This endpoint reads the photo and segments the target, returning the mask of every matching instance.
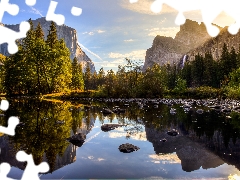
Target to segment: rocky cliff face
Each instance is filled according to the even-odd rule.
[[[56,25],[57,29],[58,37],[59,39],[63,38],[65,40],[66,44],[66,45],[70,51],[72,60],[76,56],[80,64],[81,62],[84,68],[85,66],[86,68],[86,64],[89,63],[91,68],[92,73],[93,72],[95,71],[95,67],[93,62],[92,61],[85,53],[78,44],[77,34],[76,30],[72,28],[65,25],[60,26]],[[46,38],[48,34],[49,27],[51,23],[50,21],[46,21],[45,17],[34,20],[32,20],[34,27],[35,28],[38,24],[40,22]],[[0,53],[5,54],[3,55],[8,55],[7,46],[7,44],[4,44],[0,45]],[[7,27],[15,31],[19,31],[19,24],[15,24],[17,25],[4,25]]]
[[[206,42],[194,49],[191,50],[186,54],[190,57],[189,60],[194,60],[195,57],[198,53],[203,55],[207,52],[211,52],[212,55],[215,60],[217,60],[220,58],[222,51],[223,44],[226,43],[230,52],[232,46],[233,47],[234,47],[237,52],[239,50],[240,32],[239,32],[235,35],[231,35],[228,31],[228,27],[224,27],[226,28],[223,28],[217,37],[208,39]]]
[[[149,67],[150,67],[155,63],[162,65],[169,63],[169,64],[178,63],[181,58],[188,52],[192,49],[196,48],[211,38],[208,34],[206,30],[205,26],[203,23],[199,24],[197,22],[189,20],[186,20],[186,22],[184,25],[180,26],[180,30],[176,35],[174,39],[169,37],[161,36],[157,36],[154,40],[151,48],[147,50],[143,70],[145,70]]]

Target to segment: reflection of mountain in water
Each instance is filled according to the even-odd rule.
[[[1,150],[0,161],[0,165],[2,162],[6,162],[8,163],[12,166],[16,167],[22,170],[26,169],[25,168],[25,162],[20,162],[16,160],[16,153],[14,149],[13,144],[10,144],[9,140],[7,136],[3,136],[1,137],[0,138],[0,146]],[[58,155],[56,157],[54,168],[53,172],[54,171],[74,162],[76,159],[76,148],[74,145],[70,144],[69,144],[65,150],[62,156]],[[47,158],[46,157],[44,153],[43,160],[47,162]]]
[[[234,144],[232,137],[229,142],[228,140],[227,146],[226,148],[226,143],[225,138],[227,138],[223,136],[221,132],[217,131],[214,131],[214,133],[211,139],[209,139],[206,135],[200,136],[202,137],[197,137],[195,132],[193,130],[191,133],[190,131],[189,137],[191,140],[205,145],[205,147],[216,154],[221,158],[227,163],[233,165],[239,170],[240,170],[240,141],[238,138]],[[231,131],[231,129],[227,130],[230,131]]]
[[[24,162],[20,162],[16,160],[16,153],[17,153],[14,147],[15,142],[10,141],[8,136],[4,135],[5,136],[0,137],[0,146],[1,150],[0,159],[0,165],[3,161],[8,163],[12,166],[16,167],[22,170],[26,169],[25,168],[26,163]],[[73,145],[74,144],[69,143],[69,144],[64,151],[62,155],[57,154],[55,159],[55,163],[51,166],[54,166],[49,168],[51,173],[65,166],[75,162],[76,160],[76,151],[78,147]],[[91,130],[94,124],[95,120],[92,116],[93,115],[90,115],[88,121],[88,122],[84,117],[82,122],[77,129],[77,133],[82,133],[85,138],[86,138],[86,136]],[[45,152],[42,157],[42,161],[48,162],[48,160]],[[71,135],[73,135],[74,134],[72,130],[71,131]]]
[[[24,169],[25,167],[23,162],[21,162],[17,161],[15,155],[17,154],[14,152],[14,148],[13,145],[9,143],[9,139],[7,135],[6,137],[5,135],[1,137],[0,138],[0,146],[1,150],[0,159],[0,165],[2,162],[6,162],[8,163],[12,166],[18,167],[20,169]]]
[[[177,136],[170,136],[165,133],[169,130],[161,131],[161,132],[151,127],[145,127],[147,139],[153,144],[154,150],[157,154],[167,154],[175,152],[181,161],[182,168],[183,170],[188,172],[193,171],[198,169],[202,166],[203,169],[214,168],[223,164],[225,162],[224,161],[213,153],[208,150],[203,146],[198,143],[191,140],[186,136],[183,136],[181,133]],[[168,139],[167,140],[166,142],[159,141],[164,138]]]

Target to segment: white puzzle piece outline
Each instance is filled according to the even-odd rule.
[[[3,26],[0,26],[0,44],[4,43],[8,43],[8,51],[11,55],[15,53],[19,50],[16,44],[16,40],[26,37],[27,32],[30,28],[30,24],[24,21],[20,23],[19,32],[16,32]],[[19,161],[27,161],[27,166],[25,169],[21,180],[39,180],[38,173],[42,172],[43,173],[49,171],[49,166],[47,162],[42,162],[40,165],[36,166],[34,162],[31,154],[29,155],[23,151],[19,151],[16,155],[16,159]],[[55,14],[55,10],[58,3],[54,1],[51,1],[49,7],[46,17],[46,21],[53,21],[57,24],[60,25],[64,24],[65,18],[62,14]],[[11,15],[16,16],[19,12],[19,7],[15,4],[10,4],[8,0],[0,0],[0,22],[2,22],[2,18],[5,12],[7,12]],[[8,135],[15,136],[15,129],[19,121],[18,117],[11,116],[8,120],[8,127],[0,126],[0,132]],[[0,180],[13,180],[12,178],[8,178],[7,175],[10,171],[11,166],[7,163],[2,163],[0,166]],[[71,10],[71,14],[75,16],[80,16],[82,13],[82,9],[77,7],[73,6]],[[1,102],[0,109],[4,111],[8,110],[9,104],[7,100],[2,100]],[[36,0],[25,0],[25,3],[29,6],[33,6],[36,4]],[[1,154],[1,148],[0,151]]]
[[[19,125],[19,119],[16,117],[13,116],[9,118],[8,121],[8,127],[6,127],[0,126],[0,133],[2,133],[12,136],[16,135],[15,134],[15,129],[17,125],[18,123]],[[6,111],[9,107],[9,102],[6,100],[1,100],[1,102],[0,109],[4,111]]]
[[[19,7],[15,4],[11,4],[10,5],[9,0],[1,0],[0,3],[0,22],[2,22],[2,19],[5,12],[7,12],[12,15],[14,16],[18,14],[19,12]]]
[[[25,0],[25,3],[29,6],[34,6],[36,4],[36,0]]]
[[[16,43],[16,40],[19,39],[26,37],[27,32],[30,28],[30,24],[29,23],[24,21],[25,22],[21,22],[19,27],[20,31],[18,32],[12,30],[6,27],[2,26],[0,26],[0,44],[4,43],[8,43],[8,52],[11,54],[13,54],[17,52],[18,51],[18,47]],[[8,34],[8,36],[5,35]]]
[[[7,177],[7,175],[10,171],[11,166],[7,163],[1,163],[0,166],[0,180],[14,180],[14,179]]]
[[[235,23],[230,25],[228,29],[229,33],[233,35],[237,34],[240,28],[240,13],[239,9],[240,5],[240,1],[238,0],[228,0],[230,1],[222,0],[155,0],[152,4],[150,8],[152,11],[156,13],[160,12],[163,4],[166,4],[170,6],[179,12],[175,20],[176,25],[181,25],[185,23],[186,19],[183,13],[188,11],[199,10],[201,11],[203,23],[205,24],[207,31],[208,32],[210,36],[215,37],[219,34],[220,31],[218,27],[212,24],[213,22],[217,17],[220,13],[224,12],[231,16],[236,21]],[[138,0],[129,0],[130,3],[134,3],[138,2]]]
[[[40,180],[38,173],[44,173],[49,171],[49,167],[48,163],[44,162],[40,163],[39,165],[35,165],[32,154],[28,154],[23,151],[19,151],[16,155],[16,159],[19,161],[23,162],[27,161],[27,165],[23,173],[21,180]]]
[[[65,17],[61,14],[55,14],[55,12],[58,2],[54,1],[51,1],[50,3],[46,17],[46,20],[49,21],[56,21],[54,22],[58,25],[63,25],[65,21]]]

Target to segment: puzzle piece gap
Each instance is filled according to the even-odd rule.
[[[240,1],[238,0],[231,0],[227,1],[223,0],[210,0],[212,1],[206,0],[180,0],[182,1],[176,0],[155,0],[151,5],[150,10],[155,13],[159,13],[162,9],[162,5],[165,4],[173,8],[179,12],[178,16],[176,17],[175,22],[177,25],[181,25],[185,23],[186,19],[184,15],[182,14],[185,12],[196,10],[200,10],[202,15],[202,19],[210,36],[215,37],[219,34],[220,31],[218,27],[212,25],[213,22],[218,15],[222,12],[229,14],[232,18],[236,20],[236,23],[230,25],[228,29],[229,33],[233,35],[237,34],[240,28],[240,13],[239,9],[240,5]],[[134,3],[138,2],[138,0],[129,0],[130,3]]]
[[[36,4],[36,0],[25,0],[25,3],[29,6],[34,6]]]
[[[1,102],[0,109],[4,111],[6,111],[9,107],[9,102],[6,100],[1,100]]]
[[[2,18],[5,12],[8,12],[9,14],[14,16],[18,14],[19,12],[19,7],[15,4],[11,4],[10,5],[9,0],[1,0],[0,5],[0,22],[2,22]]]
[[[63,15],[59,14],[55,14],[55,10],[57,6],[58,2],[52,1],[51,0],[49,7],[46,17],[46,20],[49,21],[55,21],[57,25],[63,25],[65,21],[65,17]]]
[[[9,118],[8,121],[8,127],[6,127],[0,126],[0,132],[8,135],[14,136],[15,134],[15,129],[17,125],[18,123],[19,125],[19,119],[16,117],[13,116]]]
[[[39,176],[38,175],[39,173],[43,173],[48,172],[50,168],[49,167],[48,163],[44,162],[40,163],[39,165],[35,165],[34,160],[33,162],[33,157],[30,153],[30,155],[26,154],[24,151],[20,151],[16,154],[16,158],[18,161],[25,162],[26,160],[27,164],[27,165],[25,169],[21,180],[28,180],[30,179],[35,180],[39,180]]]
[[[80,16],[82,13],[82,9],[77,7],[73,6],[71,10],[71,14],[75,16]]]
[[[10,171],[10,167],[11,168],[9,164],[7,163],[1,163],[0,166],[0,179],[3,180],[14,180],[11,178],[7,177],[7,175]]]

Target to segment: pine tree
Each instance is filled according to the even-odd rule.
[[[84,86],[83,75],[82,70],[80,62],[79,64],[77,59],[76,56],[73,60],[72,65],[72,81],[71,85],[73,90],[84,90]]]
[[[104,84],[105,80],[105,73],[103,68],[100,68],[99,72],[98,73],[98,77],[97,86],[102,86]]]
[[[65,43],[63,39],[61,39],[55,46],[53,49],[52,47],[50,53],[49,57],[52,59],[48,62],[51,63],[50,66],[50,67],[48,70],[48,75],[50,83],[50,89],[51,93],[56,92],[62,92],[67,90],[71,88],[71,84],[72,74],[71,65],[70,52]]]
[[[110,97],[114,96],[114,92],[115,84],[116,77],[114,72],[112,69],[107,71],[106,79],[105,88],[107,92],[108,97]]]
[[[192,70],[191,71],[192,67],[191,62],[186,62],[181,72],[181,78],[186,80],[187,86],[187,87],[191,87],[192,83],[192,72],[191,74]]]
[[[35,33],[33,23],[31,19],[31,17],[28,21],[30,25],[30,28],[26,35],[26,38],[23,39],[23,47],[25,50],[32,46],[33,46],[35,38]]]
[[[44,39],[44,32],[43,31],[40,23],[38,23],[38,24],[35,31],[35,37],[37,38]]]
[[[230,57],[229,58],[230,62],[229,60],[230,65],[231,69],[230,67],[230,72],[229,73],[237,69],[237,55],[235,50],[234,47],[232,47],[229,55]]]
[[[192,77],[194,86],[201,86],[203,83],[203,79],[204,67],[203,56],[199,54],[198,53],[195,57],[195,59],[192,63]]]
[[[46,39],[47,44],[51,47],[49,48],[54,48],[54,47],[58,42],[57,29],[55,24],[52,20],[50,27],[51,28],[47,31],[49,32],[47,36],[47,41]]]
[[[227,77],[231,68],[231,64],[229,64],[230,57],[226,43],[224,43],[222,50],[222,52],[219,64],[220,66],[219,76],[222,81],[224,79],[224,75],[226,78],[226,75]]]
[[[86,66],[85,73],[84,74],[84,78],[85,90],[90,90],[91,88],[91,80],[92,76],[89,61]]]
[[[34,32],[33,25],[30,19],[31,28],[26,37],[22,41],[22,43],[19,43],[19,50],[17,54],[12,55],[6,60],[4,68],[5,68],[4,75],[5,79],[4,88],[6,88],[7,94],[41,94],[57,92],[61,92],[70,89],[72,75],[71,68],[70,52],[65,43],[62,39],[58,41],[56,35],[55,37],[56,33],[53,22],[50,29],[53,29],[52,33],[49,33],[48,39],[45,43],[44,38],[44,35],[40,25],[40,23]]]

